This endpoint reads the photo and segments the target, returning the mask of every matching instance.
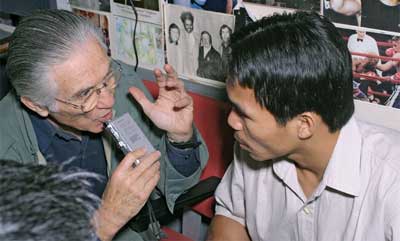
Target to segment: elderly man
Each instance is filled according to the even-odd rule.
[[[399,132],[360,121],[353,117],[354,110],[351,57],[345,43],[333,24],[325,18],[314,13],[297,12],[292,14],[275,15],[246,26],[231,37],[232,56],[226,85],[228,95],[233,107],[228,117],[228,123],[235,131],[234,136],[237,142],[234,151],[234,159],[216,191],[216,215],[211,225],[209,240],[276,240],[283,241],[304,240],[327,241],[369,241],[400,240],[400,159]]]
[[[124,225],[141,210],[150,195],[154,198],[164,197],[170,210],[173,210],[176,198],[188,188],[196,183],[208,157],[208,153],[197,130],[193,128],[193,103],[171,66],[165,65],[166,77],[157,69],[155,74],[161,94],[154,103],[148,100],[151,97],[142,83],[140,77],[133,73],[122,70],[118,63],[108,58],[100,32],[84,19],[66,11],[54,10],[35,13],[22,21],[15,30],[9,49],[7,69],[14,90],[9,93],[0,103],[1,113],[7,113],[0,121],[0,158],[40,164],[53,163],[66,163],[66,168],[81,168],[104,176],[103,181],[93,182],[91,191],[103,199],[93,219],[98,237],[102,240],[153,240],[159,238],[159,227],[155,225],[140,234]],[[110,137],[103,133],[104,122],[127,112],[132,116],[153,145],[158,151],[144,155],[147,150],[139,149],[125,156],[110,141]],[[141,163],[133,168],[138,159]],[[135,100],[128,95],[128,89]]]

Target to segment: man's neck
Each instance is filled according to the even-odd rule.
[[[339,136],[339,131],[331,134],[328,130],[324,130],[314,134],[314,136],[305,142],[303,148],[296,154],[291,159],[295,162],[296,166],[297,176],[299,183],[302,188],[304,193],[307,198],[310,197],[317,187],[322,179],[331,157]]]
[[[204,58],[206,56],[211,49],[211,46],[207,47],[203,47],[204,49]]]

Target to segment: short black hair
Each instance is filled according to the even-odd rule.
[[[208,35],[210,41],[210,45],[212,45],[212,38],[211,34],[207,31],[202,31],[200,37],[201,35],[201,39],[203,35],[204,34]]]
[[[193,24],[194,22],[194,18],[192,13],[187,11],[183,12],[182,12],[180,16],[181,21],[184,23],[186,19],[189,19]]]
[[[169,35],[169,43],[173,43],[173,41],[171,37],[171,29],[175,28],[175,29],[179,30],[178,31],[180,35],[180,30],[178,26],[174,23],[171,23],[169,26],[168,30],[169,32],[168,31]]]
[[[279,124],[284,125],[290,120],[301,113],[309,111],[318,114],[327,125],[331,133],[343,127],[351,117],[354,111],[354,105],[352,91],[352,79],[351,56],[344,41],[333,24],[324,17],[315,13],[301,12],[269,16],[244,27],[232,35],[231,40],[232,55],[228,72],[227,85],[233,85],[238,84],[243,87],[253,89],[258,103],[272,113]]]
[[[222,25],[221,26],[219,32],[220,37],[222,38],[222,29],[227,28],[229,32],[230,35],[232,35],[232,30],[228,25],[224,24]]]

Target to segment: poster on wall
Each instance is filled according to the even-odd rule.
[[[138,22],[137,25],[135,42],[139,61],[139,66],[147,69],[162,68],[164,64],[164,56],[162,32],[161,25],[143,22]],[[133,19],[120,16],[113,16],[112,31],[112,44],[113,58],[120,60],[130,65],[136,65],[136,59],[133,44],[133,36],[135,20]]]
[[[106,13],[97,11],[84,9],[75,7],[72,7],[72,11],[76,14],[85,17],[88,21],[92,22],[95,26],[99,28],[103,34],[104,43],[106,44],[107,48],[107,52],[108,56],[111,56],[110,37],[110,27],[109,23],[110,15]]]
[[[171,4],[165,5],[165,18],[164,25],[166,37],[166,42],[167,62],[176,68],[177,73],[195,81],[205,84],[219,87],[223,87],[226,75],[227,61],[231,52],[229,45],[229,40],[234,28],[234,16],[231,15],[193,9]]]
[[[352,56],[353,82],[353,95],[354,99],[374,104],[387,106],[400,109],[400,35],[393,35],[389,32],[385,33],[371,29],[361,28],[348,29],[342,28],[338,28]]]
[[[75,7],[81,8],[98,11],[110,12],[110,0],[69,0],[69,2],[72,8]]]
[[[345,5],[342,0],[322,0],[322,13],[329,18],[332,22],[349,25],[375,29],[393,32],[393,33],[400,32],[400,0],[368,0],[370,1],[362,0],[347,0]]]

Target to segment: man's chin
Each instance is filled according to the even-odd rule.
[[[96,121],[89,129],[88,131],[95,134],[101,133],[104,129],[104,124],[102,122]]]

